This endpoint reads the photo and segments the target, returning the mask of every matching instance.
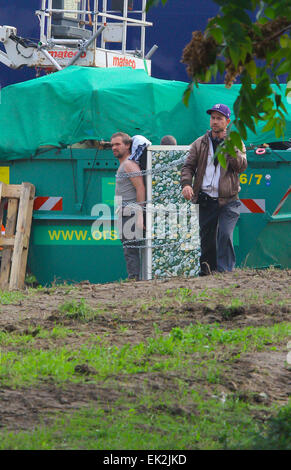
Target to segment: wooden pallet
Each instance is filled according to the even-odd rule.
[[[0,183],[0,223],[2,226],[3,215],[5,205],[7,208],[7,214],[5,222],[5,235],[0,235],[0,247],[3,246],[2,254],[0,276],[0,289],[13,290],[24,288],[28,252],[35,192],[35,187],[29,183],[23,183],[20,185],[8,185],[4,183]]]

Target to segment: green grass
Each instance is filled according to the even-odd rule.
[[[64,383],[68,381],[77,382],[85,379],[74,372],[76,365],[86,362],[97,372],[92,378],[93,381],[99,381],[113,374],[134,374],[143,372],[162,371],[184,371],[190,375],[193,374],[192,367],[194,359],[199,355],[194,374],[205,377],[212,383],[219,382],[221,370],[229,365],[234,358],[230,353],[235,349],[235,358],[244,353],[263,350],[271,345],[286,342],[291,332],[289,324],[282,323],[269,327],[248,327],[244,329],[225,330],[215,325],[192,325],[185,329],[175,328],[167,335],[161,334],[157,328],[155,336],[135,345],[126,344],[121,347],[109,346],[100,338],[93,335],[80,347],[75,350],[67,346],[55,347],[45,350],[32,348],[28,343],[33,340],[29,335],[21,338],[23,347],[21,350],[13,351],[2,350],[0,366],[0,380],[3,385],[12,387],[29,386],[36,384],[43,380],[53,379],[56,383]],[[218,363],[216,357],[220,351],[224,353],[225,345],[230,350],[226,356],[224,364]],[[7,345],[7,335],[2,333],[0,337],[1,342]],[[13,339],[19,344],[20,339],[13,335],[8,335],[8,338]],[[61,329],[63,335],[65,330]]]
[[[286,298],[282,298],[282,292],[275,293],[271,292],[268,294],[252,290],[239,290],[240,284],[233,284],[224,288],[210,288],[208,287],[198,292],[188,287],[181,287],[173,290],[169,289],[166,292],[167,296],[158,300],[166,306],[173,304],[173,299],[179,304],[189,303],[194,302],[209,306],[214,303],[228,302],[230,308],[244,306],[248,307],[253,302],[260,303],[266,305],[282,306],[290,304],[290,300],[287,295]],[[146,309],[144,305],[144,310]]]
[[[178,288],[174,290],[167,290],[166,293],[167,295],[174,296],[175,300],[182,303],[186,302],[203,301],[209,299],[209,289],[207,288],[200,292],[194,292],[192,289],[188,288]],[[164,299],[167,300],[167,298]]]
[[[95,310],[86,303],[84,299],[82,299],[79,301],[73,299],[62,304],[59,308],[59,312],[65,317],[69,319],[76,319],[85,322],[89,322],[93,320],[97,316],[103,313],[102,309]]]
[[[123,412],[113,409],[108,413],[92,408],[84,409],[71,416],[60,418],[50,427],[40,427],[33,433],[20,433],[15,436],[12,432],[6,436],[0,445],[0,449],[40,449],[44,450],[55,449],[85,449],[89,450],[120,449],[142,450],[153,449],[179,449],[220,448],[219,443],[215,443],[217,429],[212,420],[214,416],[202,410],[202,425],[197,424],[199,420],[194,415],[189,417],[177,416],[172,416],[162,412],[147,410],[142,413],[135,407],[128,406]],[[251,420],[246,418],[244,425],[249,425]],[[216,414],[220,407],[215,404]],[[231,435],[230,428],[226,435]],[[203,440],[207,434],[207,441]],[[167,433],[162,431],[167,428]],[[225,414],[225,407],[222,412]]]
[[[33,348],[38,338],[39,339],[45,339],[49,341],[57,339],[64,339],[72,335],[77,334],[72,330],[62,326],[56,325],[50,330],[45,329],[40,327],[30,326],[25,330],[21,331],[17,330],[10,334],[0,330],[0,345],[2,349],[2,357],[4,352],[3,348],[9,346],[13,346],[18,349],[22,347],[25,354],[27,353],[27,350]]]
[[[151,324],[152,334],[139,342],[126,342],[130,327],[118,322],[118,314],[107,315],[101,322],[111,321],[114,333],[123,339],[118,346],[112,343],[111,328],[98,331],[98,319],[105,311],[100,308],[92,308],[86,301],[69,298],[58,307],[58,320],[56,324],[49,323],[49,328],[33,325],[10,332],[0,331],[0,381],[2,388],[22,390],[24,398],[27,389],[50,386],[59,387],[64,393],[74,387],[80,389],[80,394],[88,387],[96,388],[97,398],[76,410],[42,414],[40,424],[27,431],[10,431],[3,426],[0,430],[0,450],[55,450],[59,449],[112,450],[116,449],[133,450],[163,449],[167,450],[266,449],[291,449],[291,403],[281,408],[273,404],[255,401],[255,392],[246,390],[243,394],[238,390],[225,393],[235,361],[256,353],[285,350],[291,335],[291,323],[278,323],[271,326],[232,328],[230,322],[225,321],[225,328],[220,324],[193,324],[186,327],[176,326],[166,333],[159,329],[169,321],[162,313],[173,315],[172,305],[180,306],[188,302],[214,306],[223,304],[222,320],[231,320],[240,307],[248,307],[248,298],[266,305],[278,303],[278,294],[263,295],[259,292],[242,295],[236,284],[220,289],[209,288],[196,291],[187,287],[167,291],[166,296],[149,300],[133,299],[130,305],[137,307],[137,314],[145,317],[151,307],[159,307],[160,324]],[[40,293],[53,294],[58,290],[65,294],[71,292],[71,286],[54,286],[50,288],[39,287],[25,292],[0,292],[0,303],[5,304],[19,303],[27,295]],[[83,373],[79,366],[86,364],[89,373]],[[89,333],[92,324],[97,334]],[[65,320],[72,320],[68,329]],[[280,302],[285,305],[285,299],[281,297]]]
[[[289,405],[279,409],[278,413],[269,419],[265,426],[261,426],[258,432],[249,431],[244,437],[241,443],[241,449],[264,450],[291,450],[291,400]]]
[[[5,305],[18,303],[25,298],[25,293],[22,291],[4,291],[0,290],[0,304]]]
[[[203,396],[196,393],[192,401],[193,412],[175,414],[176,409],[169,405],[159,406],[153,406],[153,400],[148,408],[139,406],[138,401],[133,404],[123,402],[123,410],[119,409],[118,404],[105,411],[95,406],[90,406],[77,411],[71,415],[67,413],[59,416],[48,425],[39,425],[33,432],[6,433],[1,439],[0,450],[143,450],[189,450],[254,449],[272,449],[291,450],[290,437],[291,427],[290,418],[291,404],[281,409],[279,413],[262,425],[257,423],[252,416],[252,410],[249,405],[229,399],[222,403],[212,399],[206,401]]]

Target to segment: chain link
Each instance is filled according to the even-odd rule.
[[[131,240],[123,241],[123,245],[130,249],[144,249],[149,248],[151,249],[167,247],[171,246],[171,247],[193,243],[193,238],[181,239],[178,241],[164,243],[144,244],[152,240],[152,238],[140,238]],[[120,175],[117,173],[115,178],[129,178],[137,176],[142,176],[151,175],[155,176],[160,174],[164,174],[167,170],[175,168],[184,163],[188,155],[182,155],[184,156],[167,164],[163,164],[157,163],[154,169],[146,170],[142,170],[138,172],[134,172],[126,173]],[[148,205],[154,203],[154,200],[149,200],[142,201],[138,203],[139,208],[148,213],[155,213],[160,208],[156,207],[152,208]],[[168,210],[166,206],[162,211],[166,214],[177,214],[177,210],[169,209]],[[120,207],[124,207],[133,206],[137,204],[137,203],[128,202],[130,203],[123,202]],[[175,191],[170,190],[162,194],[168,197],[175,194]],[[130,245],[134,243],[134,247]],[[197,240],[199,238],[197,234]]]
[[[179,159],[172,162],[166,165],[158,164],[160,163],[157,164],[155,169],[143,170],[136,172],[124,173],[120,175],[117,171],[116,178],[131,178],[137,176],[156,175],[181,164],[184,163],[184,162],[187,157],[185,156]]]

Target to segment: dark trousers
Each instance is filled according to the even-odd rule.
[[[226,271],[232,271],[235,265],[235,254],[233,244],[233,232],[240,213],[239,209],[241,204],[239,200],[233,201],[223,206],[219,206],[218,200],[209,200],[199,204],[199,216],[200,238],[201,247],[200,268],[200,275],[206,275],[213,271],[223,272]]]
[[[141,241],[134,239],[136,238],[130,239],[124,236],[124,227],[127,222],[131,220],[132,216],[122,216],[122,235],[121,240],[123,245],[123,249],[126,266],[128,277],[129,279],[133,279],[140,280],[140,251]],[[134,233],[135,228],[135,225],[131,226]]]
[[[135,241],[131,241],[125,240],[126,241],[122,241],[123,245],[124,258],[125,258],[127,272],[128,274],[128,278],[131,279],[140,280],[140,250],[138,247],[140,242]]]

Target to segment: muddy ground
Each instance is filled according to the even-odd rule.
[[[176,327],[184,328],[188,325],[198,323],[217,324],[226,329],[267,326],[282,322],[290,322],[290,289],[291,271],[274,270],[265,271],[237,270],[233,273],[217,275],[204,278],[158,280],[138,282],[126,282],[94,285],[87,282],[79,283],[74,289],[58,287],[36,291],[33,295],[28,291],[22,300],[9,305],[1,305],[0,318],[0,330],[15,334],[25,334],[28,330],[35,333],[35,346],[44,349],[64,345],[76,348],[86,341],[86,335],[106,336],[107,342],[117,346],[127,343],[138,343],[155,334],[157,328],[166,334]],[[128,394],[131,400],[144,389],[145,380],[151,391],[175,387],[176,373],[154,372],[130,375],[130,383],[126,377],[109,377],[96,385],[91,383],[75,384],[60,388],[53,383],[42,384],[36,388],[18,389],[0,387],[0,426],[12,430],[31,429],[41,422],[45,422],[57,412],[73,411],[87,404],[97,403],[105,409],[111,406],[121,395]],[[269,349],[251,354],[247,353],[236,360],[219,385],[219,393],[236,395],[241,399],[269,405],[276,403],[280,405],[287,404],[291,389],[291,371],[286,362],[288,345],[284,343],[274,350]],[[76,318],[68,318],[60,314],[59,306],[74,299],[78,301],[84,299],[94,310],[98,309],[99,313],[91,322],[83,322]],[[51,330],[57,323],[84,334],[80,337],[74,334],[63,339],[56,339],[53,345],[37,335],[39,327]],[[196,413],[191,404],[181,406],[178,401],[169,412],[178,415]],[[193,390],[207,389],[206,384],[181,376]],[[85,364],[80,364],[78,373],[88,375],[96,373]],[[213,388],[209,385],[208,395],[213,397]],[[196,299],[187,295],[191,291],[196,295]],[[224,361],[224,354],[220,352],[219,360]]]

